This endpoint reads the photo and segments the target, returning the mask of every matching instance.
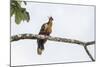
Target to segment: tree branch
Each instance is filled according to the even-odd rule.
[[[51,41],[63,42],[68,43],[72,43],[81,45],[85,46],[83,45],[91,45],[95,43],[95,41],[88,42],[84,42],[77,40],[64,38],[58,37],[45,36],[43,35],[31,34],[25,33],[27,34],[20,34],[12,36],[11,37],[11,41],[10,39],[11,42],[16,41],[23,39],[47,39]]]
[[[22,34],[11,36],[11,40],[10,41],[12,42],[17,41],[23,39],[21,40],[26,39],[47,39],[51,41],[55,41],[59,42],[70,43],[77,44],[83,46],[86,52],[92,61],[94,61],[93,57],[92,56],[88,50],[87,47],[88,45],[92,45],[95,44],[95,41],[85,42],[79,40],[71,39],[64,38],[58,37],[47,36],[34,34],[30,34],[26,33],[27,34]]]
[[[95,61],[87,48],[87,46],[84,46],[84,48],[86,52],[92,61]]]

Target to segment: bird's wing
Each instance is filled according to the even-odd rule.
[[[46,23],[42,25],[40,30],[39,34],[45,33],[47,26],[47,24]]]

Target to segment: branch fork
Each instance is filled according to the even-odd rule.
[[[87,47],[87,46],[95,44],[95,41],[85,42],[79,40],[71,39],[64,38],[58,37],[47,36],[43,35],[31,34],[25,33],[27,34],[20,34],[11,36],[10,41],[12,42],[25,39],[45,39],[45,38],[51,41],[62,42],[67,43],[71,43],[83,46],[87,54],[92,61],[95,61],[95,59],[93,59],[93,58]]]

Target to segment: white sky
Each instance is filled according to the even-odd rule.
[[[25,6],[30,14],[30,21],[29,23],[25,22],[21,22],[21,24],[17,25],[16,25],[14,21],[14,17],[11,18],[11,35],[14,35],[24,33],[29,33],[38,34],[38,33],[40,30],[42,24],[48,21],[48,17],[51,16],[54,18],[53,25],[53,30],[51,34],[51,36],[63,37],[67,38],[76,39],[83,41],[90,41],[94,40],[94,31],[95,33],[94,26],[94,7],[92,6],[84,6],[72,5],[54,4],[41,3],[27,2],[27,5]],[[37,44],[36,40],[19,40],[21,41],[12,42],[11,45],[11,64],[14,65],[21,65],[38,64],[54,63],[69,62],[86,61],[91,61],[87,54],[86,53],[83,47],[74,44],[64,43],[49,41],[47,41],[45,45],[45,49],[42,55],[41,56],[37,55]],[[94,46],[89,46],[89,49],[92,55],[94,56]]]

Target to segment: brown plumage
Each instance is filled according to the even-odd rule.
[[[49,36],[52,31],[52,24],[53,18],[51,17],[50,16],[48,22],[43,24],[40,30],[39,35],[44,35]],[[37,51],[38,55],[41,55],[43,50],[44,50],[44,45],[47,40],[48,39],[37,39],[37,45],[38,43]]]

